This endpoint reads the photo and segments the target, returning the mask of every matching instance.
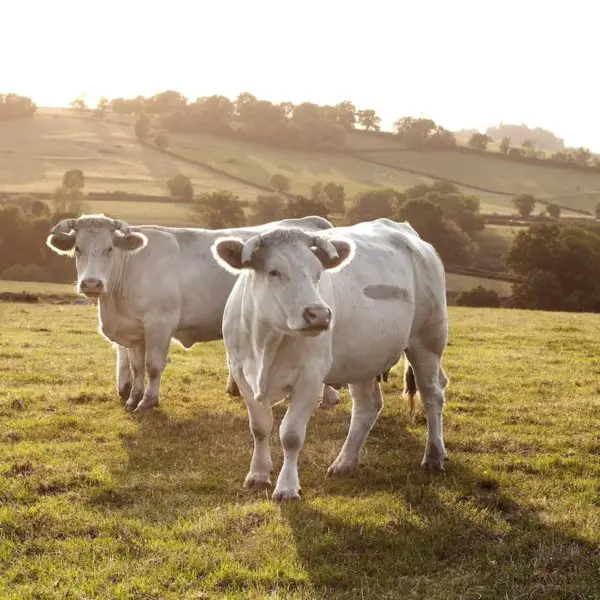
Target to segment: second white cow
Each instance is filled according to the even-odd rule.
[[[353,402],[350,428],[341,451],[328,470],[328,475],[350,474],[356,469],[360,451],[381,409],[382,397],[377,377],[391,368],[406,353],[427,414],[428,434],[422,466],[432,470],[443,470],[445,455],[442,416],[447,378],[440,363],[447,341],[447,313],[444,266],[433,247],[422,240],[410,225],[382,219],[370,222],[310,234],[297,229],[278,229],[244,240],[229,237],[217,240],[212,249],[223,267],[240,275],[226,304],[223,319],[223,334],[230,370],[247,404],[255,447],[245,485],[249,487],[270,487],[271,460],[269,438],[273,425],[272,406],[289,396],[289,405],[279,430],[285,458],[273,494],[274,500],[296,499],[301,492],[297,466],[298,456],[304,442],[307,424],[315,407],[322,381],[335,386],[348,383]]]

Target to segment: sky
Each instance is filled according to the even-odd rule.
[[[448,129],[484,128],[502,121],[549,128],[569,146],[584,146],[600,153],[600,124],[597,118],[600,105],[598,8],[594,0],[547,1],[529,0],[370,0],[358,3],[351,0],[253,0],[175,0],[154,4],[132,0],[92,2],[84,0],[43,0],[7,3],[1,10],[3,29],[0,41],[0,92],[14,92],[32,97],[39,106],[63,106],[82,93],[93,106],[98,96],[119,97],[147,96],[170,88],[181,92],[189,99],[218,93],[233,98],[245,90],[264,100],[330,104],[349,99],[359,108],[375,108],[386,130],[401,116],[427,116]]]

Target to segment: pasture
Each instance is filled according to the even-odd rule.
[[[357,476],[343,480],[326,480],[323,475],[344,440],[349,421],[348,397],[336,409],[315,411],[299,463],[305,496],[298,504],[274,505],[266,493],[245,491],[241,485],[249,464],[252,442],[243,402],[228,397],[222,343],[198,344],[188,353],[173,344],[163,382],[161,408],[147,415],[125,414],[114,388],[114,352],[97,333],[95,307],[1,304],[0,309],[0,597],[9,599],[50,598],[135,598],[143,599],[218,598],[426,598],[430,599],[599,598],[600,562],[600,400],[600,318],[596,315],[544,313],[508,310],[450,309],[450,342],[443,363],[450,378],[445,416],[445,438],[450,457],[444,474],[433,476],[419,471],[426,433],[422,413],[409,425],[401,400],[401,364],[384,387],[385,406],[366,443]],[[276,470],[282,461],[276,433],[272,441]]]
[[[418,170],[439,177],[462,182],[501,192],[508,192],[516,194],[527,193],[550,202],[556,202],[565,206],[594,212],[594,208],[600,197],[600,173],[589,172],[535,165],[499,159],[492,156],[472,155],[450,151],[415,152],[410,150],[400,152],[371,152],[363,154],[365,158],[402,168]],[[488,212],[486,194],[478,191],[470,191],[482,198],[482,212]],[[510,207],[511,197],[503,197],[502,203]],[[537,205],[535,212],[544,207]]]

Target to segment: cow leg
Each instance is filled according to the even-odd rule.
[[[273,416],[271,406],[255,401],[253,391],[248,386],[248,390],[244,389],[244,398],[246,402],[248,411],[250,428],[254,439],[254,448],[249,471],[245,479],[244,487],[251,488],[263,489],[271,486],[270,475],[272,468],[272,463],[270,449],[270,436],[273,425]]]
[[[127,348],[116,344],[117,356],[117,360],[116,371],[117,389],[122,401],[126,401],[130,394],[132,386],[131,377],[131,370]]]
[[[327,476],[346,475],[354,473],[356,469],[361,449],[383,406],[383,402],[379,383],[374,379],[363,383],[348,385],[352,398],[352,412],[350,425],[346,439],[339,454],[327,471]]]
[[[421,344],[415,343],[408,349],[407,356],[413,368],[416,384],[426,411],[428,428],[427,441],[424,455],[421,465],[425,469],[436,472],[444,470],[444,460],[447,456],[443,439],[443,409],[445,401],[445,390],[448,380],[440,364],[441,354],[428,349]]]
[[[162,373],[167,363],[167,359],[171,336],[171,331],[169,330],[165,333],[163,329],[154,330],[145,332],[145,344],[146,348],[145,357],[145,366],[148,377],[148,383],[142,399],[136,408],[136,412],[150,409],[159,404],[160,384]]]
[[[131,346],[128,350],[128,355],[133,377],[133,382],[129,397],[125,405],[127,411],[134,411],[144,394],[144,368],[145,346],[143,341]]]
[[[280,439],[284,454],[284,460],[272,498],[277,501],[299,499],[301,492],[298,471],[298,457],[305,439],[307,424],[318,402],[321,380],[316,383],[311,380],[297,383],[292,392],[288,408],[280,426]]]
[[[325,384],[323,389],[323,393],[322,400],[319,407],[327,409],[330,408],[334,408],[340,401],[340,397],[339,392],[329,385]]]

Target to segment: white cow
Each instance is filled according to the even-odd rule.
[[[245,240],[273,227],[299,227],[307,231],[320,231],[333,226],[327,220],[316,216],[285,220],[255,227],[215,230],[150,226],[130,226],[125,222],[98,215],[85,215],[75,219],[67,219],[58,223],[48,236],[47,245],[58,254],[76,255],[79,292],[99,299],[98,310],[101,334],[117,344],[117,387],[129,410],[147,409],[159,403],[159,388],[171,338],[175,338],[187,349],[195,343],[222,338],[222,313],[236,277],[222,270],[211,255],[211,247],[216,239],[224,235],[235,235]],[[328,406],[336,403],[338,396],[336,391],[326,385],[322,402]],[[230,394],[236,395],[237,390],[230,376],[227,389]],[[145,389],[144,368],[147,372],[149,384]]]
[[[304,441],[307,424],[315,406],[322,381],[335,386],[348,382],[353,404],[350,428],[341,451],[328,470],[328,476],[355,472],[360,450],[381,409],[382,398],[377,376],[392,367],[405,352],[413,372],[407,372],[408,393],[415,393],[414,379],[427,411],[428,435],[422,466],[432,470],[443,470],[445,455],[442,416],[447,378],[440,363],[447,340],[447,313],[444,267],[433,247],[422,240],[410,225],[385,219],[310,234],[296,229],[278,229],[244,240],[231,237],[217,240],[212,251],[226,270],[241,272],[224,309],[223,334],[231,373],[247,404],[255,447],[245,485],[249,487],[269,487],[271,463],[269,436],[273,425],[272,406],[289,396],[289,405],[279,430],[285,458],[272,496],[276,500],[299,498],[301,492],[297,468],[298,455]]]

